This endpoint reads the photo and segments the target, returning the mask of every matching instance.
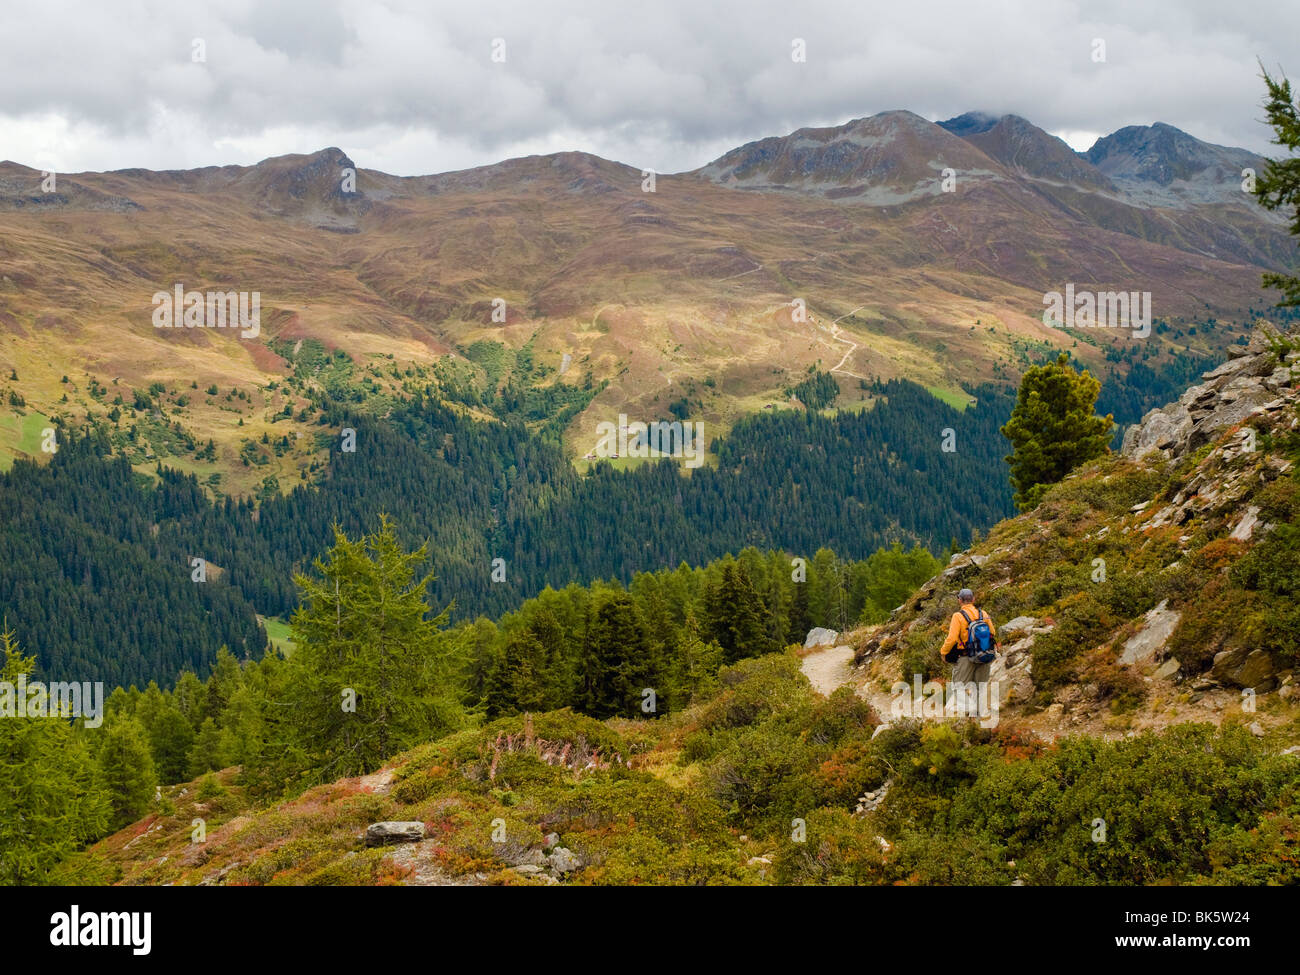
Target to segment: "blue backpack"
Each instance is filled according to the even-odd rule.
[[[981,610],[977,608],[978,618],[974,620],[967,616],[963,607],[960,612],[968,624],[968,630],[966,642],[963,649],[963,654],[974,658],[978,664],[992,663],[996,656],[994,639],[988,619]]]

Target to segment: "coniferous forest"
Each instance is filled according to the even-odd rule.
[[[221,645],[242,657],[258,657],[267,641],[255,615],[287,617],[298,603],[293,577],[331,546],[335,525],[353,538],[369,533],[385,513],[404,546],[427,545],[435,578],[430,595],[456,622],[508,612],[546,587],[604,580],[630,582],[636,573],[706,563],[749,546],[810,559],[822,548],[858,561],[895,542],[942,552],[1011,513],[999,429],[1013,401],[996,386],[974,390],[979,405],[959,412],[909,382],[892,381],[872,389],[880,398],[872,409],[833,415],[785,410],[745,418],[715,443],[716,463],[686,473],[668,459],[621,471],[602,463],[584,475],[574,470],[553,439],[536,435],[517,419],[496,423],[475,419],[436,399],[415,396],[383,419],[350,414],[338,404],[322,410],[322,423],[356,429],[355,452],[329,433],[330,463],[321,481],[261,501],[210,500],[195,478],[160,466],[152,482],[112,453],[99,430],[66,431],[65,445],[46,465],[21,461],[0,478],[0,503],[8,513],[0,539],[0,599],[19,642],[51,680],[66,675],[118,685],[172,682],[184,668],[206,675]],[[203,582],[196,581],[195,559],[203,560]]]

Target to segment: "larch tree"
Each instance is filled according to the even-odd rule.
[[[5,785],[0,791],[0,885],[39,884],[57,863],[87,843],[99,838],[109,827],[110,809],[107,795],[98,779],[96,767],[84,743],[78,738],[69,722],[60,718],[18,717],[15,712],[0,719],[0,773]],[[4,657],[0,665],[0,680],[16,686],[19,676],[34,674],[36,659],[22,654],[9,629],[0,634]],[[85,733],[102,734],[102,727]]]
[[[323,780],[367,773],[395,753],[456,728],[464,717],[454,680],[459,670],[455,647],[442,632],[450,612],[433,613],[426,593],[435,576],[417,572],[428,557],[425,545],[413,552],[403,550],[391,521],[384,515],[376,532],[355,541],[336,528],[334,544],[325,558],[314,561],[315,574],[295,576],[302,600],[291,621],[296,647],[288,661],[293,702],[289,720],[303,754],[311,756],[312,777]]]

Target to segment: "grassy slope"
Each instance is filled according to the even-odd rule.
[[[258,620],[265,627],[270,644],[277,650],[287,656],[293,649],[295,644],[291,637],[291,628],[288,622],[278,617],[268,617],[259,615]]]
[[[16,457],[41,457],[42,430],[50,425],[48,417],[34,411],[28,410],[21,412],[15,411],[7,413],[0,413],[0,470],[8,470]]]
[[[553,831],[585,866],[564,880],[579,884],[1007,883],[1018,874],[1038,883],[1072,882],[1056,872],[1067,867],[1096,882],[1208,879],[1214,870],[1246,870],[1214,877],[1216,883],[1294,876],[1297,817],[1287,811],[1286,783],[1300,781],[1300,760],[1274,755],[1278,742],[1300,737],[1300,723],[1293,722],[1282,736],[1261,743],[1239,729],[1206,739],[1191,725],[1185,735],[1128,739],[1080,753],[1110,773],[1072,771],[1070,790],[1051,788],[1035,802],[1033,814],[1069,836],[1057,838],[1031,826],[1022,837],[992,826],[993,863],[978,846],[931,844],[925,817],[981,788],[991,817],[1005,815],[1024,795],[1018,778],[1055,777],[1060,753],[1014,721],[990,733],[935,722],[872,734],[878,720],[846,690],[824,699],[811,690],[792,651],[750,661],[722,674],[722,686],[687,711],[655,720],[593,721],[566,711],[503,719],[400,754],[375,774],[318,786],[293,799],[259,809],[245,797],[233,769],[168,790],[158,812],[106,839],[62,867],[60,882],[143,884],[541,884],[555,881],[510,870]],[[1271,784],[1238,824],[1226,803],[1204,836],[1205,810],[1180,787],[1181,763],[1204,760],[1203,740],[1224,753],[1224,767],[1206,759],[1208,775],[1260,777]],[[1109,861],[1089,863],[1099,849],[1076,824],[1078,803],[1094,803],[1100,787],[1125,848]],[[1121,820],[1147,801],[1154,787],[1162,802],[1185,806],[1194,837],[1170,836]],[[366,849],[363,832],[369,823],[394,820],[424,823],[425,841],[380,849]],[[867,817],[851,813],[859,795],[892,782],[891,800]],[[1163,844],[1176,844],[1189,864],[1177,875],[1160,854]],[[195,841],[195,818],[203,819],[205,836]]]

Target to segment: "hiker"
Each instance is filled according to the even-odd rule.
[[[971,691],[975,692],[974,700],[978,702],[980,689],[986,687],[992,662],[1000,648],[993,622],[990,617],[975,605],[974,593],[968,588],[963,588],[958,594],[961,606],[952,617],[947,637],[940,651],[944,660],[953,665],[952,681],[954,692],[964,692],[958,713],[972,716],[980,710],[978,703],[972,707]]]

